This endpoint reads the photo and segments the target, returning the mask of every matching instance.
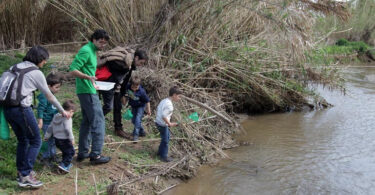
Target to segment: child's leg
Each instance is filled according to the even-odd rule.
[[[157,126],[158,130],[160,131],[161,141],[159,147],[158,153],[162,159],[166,159],[168,156],[168,152],[169,136],[169,131],[168,127]]]
[[[42,154],[42,158],[45,159],[49,159],[53,157],[56,153],[55,146],[54,138],[52,136],[49,140],[48,138],[47,144],[47,148]],[[45,134],[48,128],[49,124],[43,124],[42,129],[42,130],[45,136]]]
[[[68,139],[59,139],[55,138],[55,142],[57,147],[62,151],[62,163],[66,166],[70,165],[71,162],[75,153],[74,148],[70,140]]]
[[[135,107],[137,108],[132,108],[132,113],[133,115],[132,122],[134,126],[133,135],[134,137],[138,138],[139,134],[145,132],[140,132],[143,131],[142,124],[141,126],[141,121],[143,117],[144,111],[144,107]]]

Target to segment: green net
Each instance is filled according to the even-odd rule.
[[[198,122],[199,121],[199,117],[197,112],[192,113],[190,116],[189,114],[189,119],[193,120],[194,122]]]
[[[123,115],[123,118],[126,120],[131,120],[133,117],[133,115],[130,109],[127,109]]]

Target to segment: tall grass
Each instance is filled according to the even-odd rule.
[[[65,13],[61,12],[47,2],[47,0],[4,0],[0,2],[0,49],[17,48],[39,44],[54,42],[54,43],[62,41],[69,41],[76,37],[77,29],[71,18],[66,17]]]
[[[168,71],[171,79],[198,94],[202,92],[210,94],[206,97],[217,97],[228,104],[228,110],[234,105],[241,110],[282,110],[292,105],[302,106],[305,101],[302,93],[286,84],[289,80],[294,80],[290,71],[302,73],[300,65],[305,59],[305,53],[312,47],[313,33],[312,27],[315,21],[315,14],[320,11],[324,13],[336,13],[346,19],[347,14],[342,8],[342,4],[335,6],[334,2],[328,5],[307,0],[299,1],[278,1],[224,0],[220,1],[212,0],[190,1],[191,0],[118,1],[114,0],[102,1],[65,0],[61,1],[52,0],[51,4],[63,11],[84,27],[83,34],[91,34],[95,28],[103,28],[110,32],[112,45],[125,44],[137,44],[148,49],[153,56],[152,60],[157,69],[161,71]],[[267,73],[274,71],[280,76],[274,77]],[[288,69],[289,73],[284,73],[283,69]]]

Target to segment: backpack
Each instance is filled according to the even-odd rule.
[[[0,78],[0,105],[7,107],[8,106],[19,106],[21,101],[26,97],[21,95],[22,86],[24,75],[29,72],[34,70],[38,70],[38,68],[34,66],[23,69],[18,69],[17,64],[13,66],[8,70],[4,72],[3,72]]]

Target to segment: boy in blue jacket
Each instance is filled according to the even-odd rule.
[[[125,107],[128,102],[131,107],[133,116],[132,120],[133,126],[134,124],[133,137],[133,141],[137,141],[139,136],[144,137],[146,134],[141,124],[144,113],[146,107],[146,112],[149,116],[151,115],[150,100],[146,93],[146,92],[140,84],[141,83],[141,79],[139,77],[135,76],[131,78],[131,83],[126,87],[126,91],[125,95],[123,99],[123,105],[124,103]]]
[[[54,116],[58,111],[51,103],[47,101],[47,99],[43,93],[42,93],[37,96],[38,102],[37,111],[37,117],[39,129],[41,129],[45,135],[47,129],[51,122]],[[47,146],[46,150],[42,153],[42,157],[43,161],[44,162],[48,165],[50,165],[51,161],[56,161],[55,156],[56,156],[56,152],[54,139],[48,139],[47,142]],[[47,75],[46,79],[48,87],[53,94],[55,94],[59,91],[62,84],[62,81],[60,76],[56,74],[51,73]]]

